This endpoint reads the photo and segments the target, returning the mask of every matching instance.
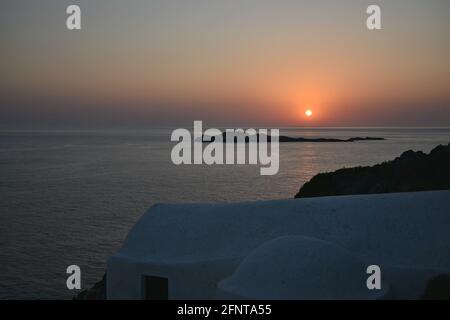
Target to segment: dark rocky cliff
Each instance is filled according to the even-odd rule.
[[[415,152],[411,150],[405,152],[399,157],[391,161],[368,167],[345,168],[329,173],[321,173],[316,175],[308,182],[303,185],[295,196],[297,198],[340,195],[363,194],[421,191],[450,189],[450,144],[445,146],[440,145],[435,148],[428,154],[419,151]]]

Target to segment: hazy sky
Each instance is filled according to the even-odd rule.
[[[0,91],[0,128],[80,127],[192,125],[193,119],[204,120],[207,125],[221,125],[234,127],[242,125],[279,126],[450,126],[450,0],[391,0],[387,1],[337,0],[180,0],[137,0],[41,1],[2,0],[0,7],[0,31],[2,44],[0,67],[2,71]],[[382,31],[369,31],[366,27],[366,9],[369,4],[380,4],[382,11]],[[77,3],[82,9],[82,31],[66,30],[66,6]],[[304,113],[307,108],[313,109],[313,117],[306,119]]]

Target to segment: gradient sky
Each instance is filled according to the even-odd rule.
[[[239,126],[243,125],[276,126],[450,126],[450,0],[398,0],[394,1],[334,0],[229,0],[225,1],[209,0],[140,0],[40,1],[2,0],[0,7],[0,30],[2,45],[0,64],[2,72],[0,94],[0,128],[61,128],[122,126],[127,127],[189,125],[196,119],[205,121],[207,125]],[[79,4],[82,11],[82,31],[67,31],[65,9],[70,4]],[[379,4],[382,9],[382,31],[366,30],[366,9],[369,4]],[[303,114],[308,107],[314,111],[313,117],[307,120]]]

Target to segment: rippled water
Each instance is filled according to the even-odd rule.
[[[78,132],[0,132],[0,298],[72,298],[76,293],[65,288],[66,267],[71,264],[78,264],[82,270],[82,287],[87,288],[100,279],[104,271],[107,257],[117,250],[128,231],[144,210],[156,202],[223,201],[292,198],[302,184],[319,172],[360,165],[369,165],[392,159],[408,149],[429,151],[438,144],[447,144],[450,140],[450,129],[282,129],[283,135],[308,137],[338,137],[373,136],[386,137],[387,141],[365,141],[349,143],[289,143],[280,145],[280,172],[275,176],[259,176],[259,166],[176,166],[171,163],[170,152],[173,145],[170,141],[170,129],[160,129],[136,132],[126,131]]]

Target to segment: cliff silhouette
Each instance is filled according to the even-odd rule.
[[[372,166],[363,167],[345,168],[329,173],[319,173],[301,187],[295,198],[315,197],[339,195],[369,194],[380,193],[405,192],[450,189],[450,143],[447,145],[440,145],[436,147],[428,154],[422,152],[409,150],[393,160]]]

